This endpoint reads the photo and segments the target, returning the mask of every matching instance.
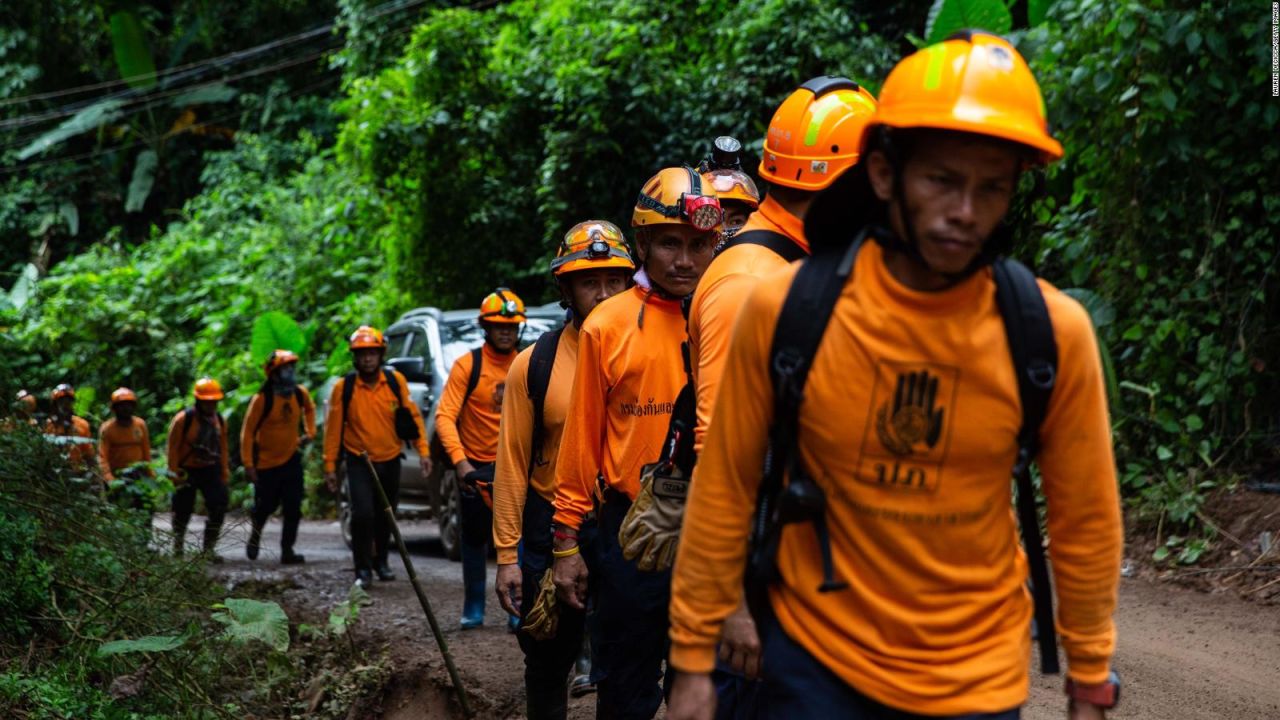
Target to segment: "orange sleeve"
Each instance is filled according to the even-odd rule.
[[[420,457],[428,457],[430,452],[427,443],[425,425],[419,408],[410,395],[407,380],[400,372],[392,370],[399,384],[400,392],[400,403],[409,410],[418,429],[418,439],[414,441],[414,446]]]
[[[473,354],[467,353],[455,361],[445,385],[437,409],[435,421],[437,435],[451,463],[455,465],[467,458],[457,425],[473,363]]]
[[[240,441],[240,450],[242,463],[247,468],[256,466],[253,458],[254,432],[262,413],[264,402],[262,393],[256,393],[251,399],[249,406],[241,426]]]
[[[183,459],[182,455],[186,447],[185,438],[181,437],[180,427],[185,411],[180,410],[170,422],[167,434],[167,444],[166,451],[169,470],[175,473],[181,469],[180,464]]]
[[[600,331],[591,323],[581,330],[575,379],[557,461],[557,481],[554,522],[575,529],[579,528],[583,518],[593,507],[594,487],[603,464],[603,446],[606,434],[606,410],[609,397],[609,382],[603,364]]]
[[[506,379],[506,388],[502,406],[493,492],[493,537],[499,565],[517,563],[517,547],[522,537],[523,513],[530,482],[527,471],[532,453],[533,405],[528,395],[528,370],[532,348],[519,354],[512,363]]]
[[[767,370],[767,358],[778,311],[754,293],[746,305],[725,360],[724,377],[714,410],[716,421],[710,429],[691,484],[673,579],[670,609],[672,643],[669,657],[673,666],[684,672],[706,673],[714,669],[717,643],[723,621],[740,603],[751,516],[754,510],[767,443],[767,429],[773,413],[772,385]]]
[[[737,273],[724,276],[694,297],[699,306],[697,359],[694,371],[697,396],[697,421],[695,429],[695,451],[701,452],[724,371],[733,331],[739,313],[759,279],[751,275]]]
[[[110,467],[109,457],[110,447],[110,443],[107,432],[108,427],[111,421],[106,421],[100,425],[98,436],[98,458],[102,477],[105,482],[110,482],[115,479]]]
[[[316,423],[316,409],[314,401],[306,388],[300,387],[303,403],[303,409],[304,433],[308,439],[313,440],[316,436],[317,432]]]
[[[340,449],[341,435],[342,413],[341,407],[343,388],[345,381],[345,377],[336,382],[332,389],[328,404],[325,423],[324,452],[324,467],[326,473],[335,472]]]
[[[1096,340],[1087,312],[1074,300],[1046,286],[1059,356],[1059,370],[1042,432],[1042,448],[1037,460],[1042,476],[1042,489],[1047,500],[1049,545],[1057,602],[1057,626],[1068,662],[1069,674],[1080,683],[1093,684],[1105,681],[1117,640],[1113,619],[1117,602],[1123,547],[1123,529],[1104,382]]]

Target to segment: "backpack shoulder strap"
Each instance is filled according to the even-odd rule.
[[[272,391],[269,381],[264,383],[259,393],[263,400],[263,404],[261,412],[256,422],[251,438],[252,446],[251,454],[255,466],[257,465],[259,456],[258,434],[268,417],[272,409],[274,392]]]
[[[383,373],[387,383],[396,399],[397,403],[400,407],[404,407],[403,398],[401,392],[401,387],[396,377],[394,369],[383,367]]]
[[[478,386],[481,377],[483,358],[483,346],[475,348],[471,351],[472,361],[472,366],[468,380],[468,382],[461,404],[463,407]],[[459,418],[461,418],[462,414],[460,409]]]
[[[1023,418],[1018,437],[1018,455],[1013,471],[1017,487],[1017,507],[1022,538],[1029,564],[1043,673],[1052,674],[1059,672],[1051,586],[1039,524],[1035,490],[1030,471],[1030,465],[1039,449],[1039,435],[1056,379],[1058,355],[1050,317],[1041,291],[1033,273],[1017,261],[1001,257],[992,263],[997,303],[1003,320],[1017,379]]]
[[[786,236],[769,230],[750,230],[736,235],[723,245],[718,253],[722,253],[732,247],[750,244],[758,245],[769,249],[789,263],[805,258],[808,254],[798,244]]]
[[[188,407],[183,410],[183,428],[182,432],[185,439],[189,434],[190,428],[195,419],[196,412],[194,407]]]
[[[542,457],[542,447],[545,435],[545,401],[560,339],[563,332],[563,327],[552,332],[544,333],[535,343],[527,370],[527,391],[533,407],[533,427],[531,436],[530,457],[528,472],[530,477],[536,467],[546,465],[548,461]]]
[[[353,371],[346,374],[343,379],[341,416],[340,439],[338,452],[340,457],[345,451],[345,431],[347,423],[348,411],[354,393],[357,376],[356,372]]]

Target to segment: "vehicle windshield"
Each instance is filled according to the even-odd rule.
[[[483,343],[483,331],[476,319],[445,321],[441,326],[441,337],[444,364],[446,368],[452,367],[455,360]],[[541,335],[562,326],[562,318],[536,317],[528,317],[523,329],[518,348],[523,349],[534,343]]]

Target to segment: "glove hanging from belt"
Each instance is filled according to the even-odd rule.
[[[675,463],[661,462],[645,466],[642,470],[641,488],[619,529],[618,540],[625,559],[636,562],[639,570],[647,572],[661,572],[670,569],[674,563],[689,484],[689,480]]]
[[[522,629],[535,640],[542,641],[554,638],[558,628],[558,616],[556,590],[553,579],[553,572],[549,567],[544,573],[540,584],[537,597],[531,609],[526,615]]]

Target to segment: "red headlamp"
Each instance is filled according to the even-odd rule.
[[[723,212],[718,198],[712,196],[692,195],[682,195],[682,210],[685,217],[693,227],[703,231],[711,230],[721,223],[723,218]]]

